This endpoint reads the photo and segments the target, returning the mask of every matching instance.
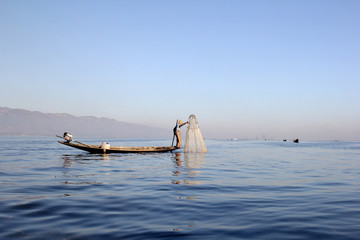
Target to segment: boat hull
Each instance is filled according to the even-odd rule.
[[[167,152],[172,151],[177,149],[174,147],[112,147],[111,145],[110,149],[104,149],[97,145],[87,144],[81,144],[62,141],[57,141],[61,144],[78,149],[86,151],[90,153],[140,153],[144,153],[163,152]]]

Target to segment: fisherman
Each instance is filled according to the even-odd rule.
[[[67,143],[68,141],[68,143],[72,141],[72,135],[70,133],[66,132],[64,132],[63,136],[66,141]]]
[[[176,147],[178,149],[180,149],[182,144],[181,133],[180,128],[188,123],[188,122],[183,123],[182,120],[179,120],[179,122],[178,120],[174,129],[173,128],[174,134],[176,137],[177,142]]]

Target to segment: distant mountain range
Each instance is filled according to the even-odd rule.
[[[54,114],[50,113],[44,113],[36,111],[31,111],[20,109],[15,109],[4,107],[0,107],[0,135],[21,136],[25,135],[34,136],[50,136],[61,135],[66,131],[71,133],[76,137],[102,137],[131,138],[172,138],[172,129],[165,129],[136,124],[129,123],[107,118],[100,118],[89,116],[83,116],[79,117],[63,113],[58,113]]]

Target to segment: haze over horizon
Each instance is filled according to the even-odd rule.
[[[360,2],[355,0],[343,1],[283,1],[210,1],[82,1],[19,1],[1,0],[0,8],[0,106],[49,113],[66,113],[77,116],[107,117],[121,121],[169,129],[173,127],[176,119],[186,120],[191,113],[196,115],[204,136],[210,138],[298,138],[308,140],[360,140],[360,78],[360,14]]]

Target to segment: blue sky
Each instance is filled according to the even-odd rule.
[[[258,0],[252,1],[189,1],[167,1],[161,0],[147,1],[38,1],[0,0],[0,106],[33,110],[54,113],[67,113],[79,116],[89,115],[166,128],[172,128],[177,118],[185,120],[193,112],[197,117],[204,136],[222,138],[297,138],[312,140],[360,140],[360,27],[360,1],[343,0],[305,1]]]

